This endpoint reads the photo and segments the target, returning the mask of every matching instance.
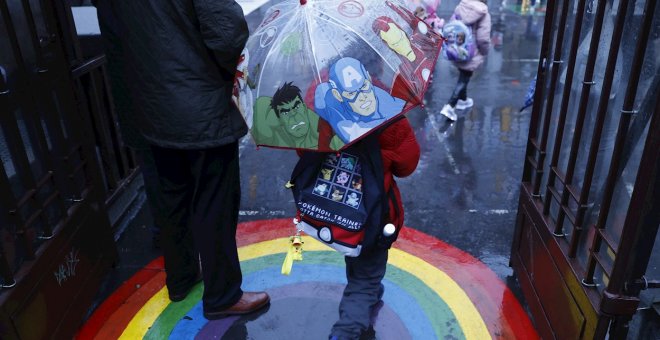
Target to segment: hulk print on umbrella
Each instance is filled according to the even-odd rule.
[[[273,97],[264,96],[257,99],[254,108],[254,119],[252,133],[257,143],[271,146],[292,147],[302,149],[319,149],[319,116],[303,102],[300,89],[288,81],[274,93]],[[329,149],[337,150],[345,144],[336,136],[330,140]]]

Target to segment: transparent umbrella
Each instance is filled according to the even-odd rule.
[[[440,50],[441,38],[423,21],[410,12],[405,5],[397,1],[367,0],[290,0],[276,4],[267,11],[263,21],[251,35],[241,58],[235,82],[234,97],[248,125],[257,145],[274,147],[325,151],[338,150],[356,141],[421,103]]]

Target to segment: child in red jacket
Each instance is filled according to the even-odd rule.
[[[330,339],[357,339],[374,331],[370,322],[372,312],[381,300],[384,291],[384,287],[381,282],[385,274],[388,255],[388,248],[382,247],[373,247],[369,250],[365,250],[357,257],[345,257],[347,282],[339,307],[339,319],[332,327]],[[378,139],[380,145],[383,165],[385,193],[392,190],[396,198],[396,207],[389,199],[390,205],[389,209],[390,219],[398,230],[403,226],[404,216],[400,192],[393,177],[406,177],[413,173],[417,166],[420,156],[420,148],[408,119],[404,117],[383,130]]]

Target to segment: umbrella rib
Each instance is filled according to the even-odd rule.
[[[251,35],[251,36],[255,36],[259,35],[262,31],[272,26],[278,26],[275,24],[287,17],[285,16],[286,13],[289,13],[286,8],[284,8],[286,4],[284,3],[280,3],[282,4],[275,5],[270,8],[273,9],[280,11],[280,6],[281,8],[281,12],[285,13],[285,14],[276,17],[270,22],[265,26],[262,27],[261,24],[257,28]]]
[[[331,39],[327,41],[329,42],[340,57],[343,57],[343,54],[341,52],[341,48],[340,48],[333,42],[335,41]],[[344,28],[343,26],[339,25],[338,24],[328,20],[323,19],[324,20],[329,23],[335,26],[342,28]],[[324,13],[318,10],[316,10],[317,12],[322,13]],[[321,78],[319,74],[319,79],[321,82]],[[318,19],[322,19],[321,17],[318,17]]]
[[[368,45],[390,68],[392,70],[396,72],[398,71],[393,65],[392,66],[386,57],[374,46],[361,34],[355,30],[350,26],[344,23],[340,20],[328,13],[320,12],[322,11],[317,10],[318,12],[326,15],[334,21],[327,20],[319,17],[320,19],[325,20],[329,23],[339,27],[347,30],[353,33]]]
[[[292,19],[288,23],[282,27],[282,31],[280,34],[272,44],[272,48],[268,52],[264,60],[262,70],[259,76],[258,84],[262,84],[261,83],[263,76],[266,72],[262,71],[267,69],[266,66],[271,56],[278,45],[282,41],[284,36],[283,32],[285,32],[295,21],[293,18],[297,13],[293,12]],[[257,99],[260,95],[259,91],[261,87],[258,86],[257,89]]]
[[[304,19],[305,27],[308,35],[311,48],[312,52],[312,56],[316,75],[317,77],[317,81],[319,84],[322,82],[319,65],[317,63],[316,51],[315,46],[313,42],[313,37],[311,31],[311,30],[307,16],[308,16],[308,14],[305,10],[305,14],[306,16]]]

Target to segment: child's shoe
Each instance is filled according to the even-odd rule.
[[[473,102],[472,98],[469,98],[469,97],[465,100],[458,99],[456,106],[454,107],[459,110],[464,110],[469,108],[473,106]]]
[[[457,116],[454,109],[449,104],[445,104],[443,108],[441,109],[440,113],[452,121],[456,121],[457,120]]]

